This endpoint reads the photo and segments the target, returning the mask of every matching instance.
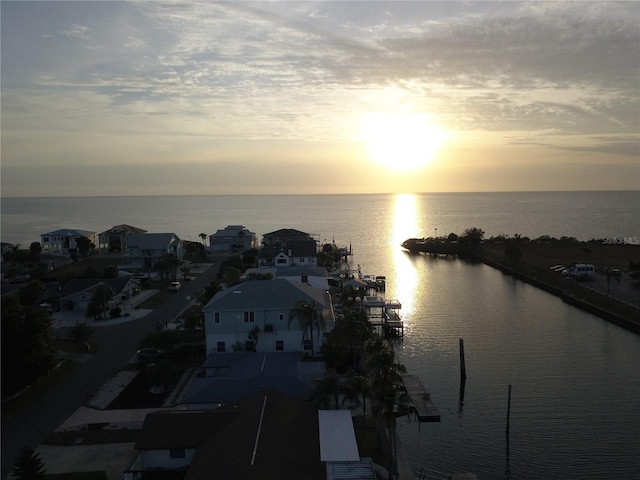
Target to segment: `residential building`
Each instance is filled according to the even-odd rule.
[[[259,256],[259,267],[273,266],[278,267],[301,266],[317,266],[317,243],[313,240],[296,240],[283,245],[268,245],[260,249]]]
[[[77,242],[79,238],[84,237],[88,238],[94,245],[97,245],[96,236],[96,232],[76,229],[61,229],[46,233],[40,235],[42,248],[43,252],[55,252],[64,254],[68,254],[70,250],[77,249]]]
[[[127,239],[130,235],[147,233],[147,230],[125,224],[112,226],[112,228],[103,232],[98,235],[98,248],[107,250],[110,252],[119,252],[123,251],[127,243]]]
[[[143,234],[133,234],[127,237],[126,242],[125,264],[135,268],[142,272],[147,273],[151,272],[155,264],[162,258],[169,254],[173,254],[180,260],[182,260],[182,251],[180,238],[174,233],[147,233]]]
[[[270,275],[272,279],[279,278],[310,285],[310,286],[324,290],[328,290],[329,286],[326,269],[321,267],[313,266],[306,266],[270,267],[253,268],[247,269],[244,274],[244,279],[251,279],[253,275],[258,276]]]
[[[264,389],[237,402],[219,406],[215,409],[204,411],[158,411],[147,415],[135,445],[138,454],[123,476],[123,480],[137,480],[146,474],[161,471],[166,474],[173,472],[183,475],[185,480],[208,480],[215,478],[233,479],[250,477],[254,480],[270,480],[276,478],[283,480],[326,480],[326,466],[320,458],[320,445],[318,411],[314,402],[300,400],[269,389]]]
[[[314,239],[314,235],[309,234],[295,229],[280,229],[263,235],[262,246],[278,246],[283,247],[294,241],[314,240],[317,244],[317,239]]]
[[[226,228],[217,230],[214,234],[209,236],[209,250],[213,252],[242,252],[256,248],[258,245],[256,233],[250,231],[245,227],[241,225],[228,225]]]
[[[60,306],[64,309],[71,310],[86,311],[91,300],[101,285],[104,285],[112,290],[113,296],[106,306],[107,311],[121,305],[133,296],[139,293],[140,285],[139,281],[135,279],[119,278],[107,278],[103,279],[73,279],[66,283],[60,292]]]
[[[315,345],[321,345],[324,330],[333,326],[330,298],[327,292],[308,285],[283,279],[272,280],[250,280],[217,293],[203,308],[207,352],[228,352],[241,350],[262,351],[266,352],[281,351],[317,352]],[[314,305],[317,310],[318,322],[313,327],[313,337],[308,330],[298,319],[290,321],[291,313],[302,303]]]

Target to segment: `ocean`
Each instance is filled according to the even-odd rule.
[[[260,236],[281,228],[295,228],[315,235],[319,240],[353,247],[352,267],[359,265],[363,273],[387,276],[387,297],[401,301],[406,337],[395,347],[400,362],[421,379],[443,416],[440,423],[421,424],[400,418],[398,429],[405,453],[416,474],[422,470],[428,478],[443,479],[451,472],[474,471],[479,479],[640,479],[640,337],[562,302],[557,298],[488,267],[456,260],[407,255],[399,246],[405,238],[463,233],[468,227],[482,228],[486,237],[517,234],[534,238],[541,236],[631,240],[640,238],[640,191],[619,192],[554,192],[364,195],[321,195],[35,198],[2,198],[1,240],[27,247],[44,233],[64,227],[102,232],[117,224],[128,224],[154,232],[173,232],[183,239],[199,241],[199,233],[211,234],[229,224],[241,224]],[[459,339],[464,338],[467,376],[463,397],[460,392]],[[505,435],[508,386],[513,386],[509,438]]]

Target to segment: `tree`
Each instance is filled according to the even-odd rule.
[[[363,375],[356,375],[348,378],[345,384],[346,388],[344,391],[345,396],[343,400],[343,404],[346,402],[354,402],[363,408],[363,415],[366,422],[367,402],[372,393],[371,385],[370,385],[368,377]]]
[[[41,242],[32,242],[29,249],[30,253],[30,259],[34,260],[38,260],[42,251],[42,247],[40,243]]]
[[[108,286],[101,283],[97,287],[87,307],[86,317],[92,317],[96,320],[102,318],[106,318],[106,313],[111,299],[113,298],[114,294],[113,290]]]
[[[49,314],[37,306],[22,306],[14,296],[2,300],[2,334],[1,339],[2,345],[1,378],[3,395],[10,395],[33,383],[52,369],[55,361],[54,333]]]
[[[93,333],[93,329],[86,323],[79,323],[73,327],[70,333],[70,337],[75,343],[82,344],[87,343]]]
[[[334,409],[339,409],[339,396],[343,389],[340,378],[337,374],[329,374],[322,378],[314,381],[314,397],[320,402],[323,407],[331,407]]]
[[[21,448],[15,461],[14,461],[12,474],[19,480],[43,480],[45,477],[46,469],[40,456],[32,447],[26,446]]]
[[[485,232],[481,229],[476,227],[471,227],[473,228],[466,229],[463,234],[459,239],[462,243],[468,243],[472,245],[479,245],[482,241],[484,237]]]
[[[320,327],[320,322],[318,312],[315,304],[310,302],[300,301],[294,309],[290,312],[288,324],[289,328],[294,319],[298,319],[300,325],[303,330],[303,341],[306,337],[308,331],[311,344],[311,353],[313,357],[315,355],[313,334],[314,326]]]
[[[222,289],[218,282],[212,281],[204,290],[198,299],[202,305],[206,305],[213,296],[217,293],[221,291]]]
[[[396,412],[401,412],[406,408],[409,401],[408,395],[403,385],[401,374],[406,372],[406,366],[395,362],[395,353],[386,347],[378,337],[376,340],[368,344],[370,355],[367,364],[370,374],[373,379],[372,386],[372,396],[374,403],[374,410],[376,414],[379,436],[382,437],[382,430],[386,427],[390,444],[388,470],[390,479],[394,478],[397,472],[397,458],[395,437],[396,421]]]
[[[19,289],[18,294],[21,305],[26,306],[34,306],[39,304],[44,296],[46,292],[41,282],[35,280],[30,282],[23,287]]]
[[[89,251],[94,249],[95,245],[90,241],[90,239],[84,236],[80,236],[76,241],[76,246],[80,255],[84,257]]]

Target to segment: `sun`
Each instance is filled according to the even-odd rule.
[[[372,112],[365,115],[362,124],[362,135],[371,159],[383,166],[392,170],[401,171],[412,171],[422,168],[431,162],[445,139],[445,133],[432,120],[430,115],[419,113],[396,113]]]

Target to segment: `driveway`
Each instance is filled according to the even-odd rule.
[[[135,354],[140,340],[148,334],[156,330],[158,323],[177,317],[193,302],[197,292],[201,292],[211,281],[216,279],[219,264],[227,256],[218,256],[213,258],[214,263],[191,282],[187,282],[177,295],[173,296],[156,309],[141,317],[131,316],[111,321],[95,322],[101,326],[94,330],[93,340],[98,344],[98,351],[72,371],[60,384],[56,385],[43,395],[36,403],[24,406],[19,415],[3,416],[2,427],[2,477],[6,478],[21,447],[39,445],[47,435],[53,431],[82,406],[88,390],[97,391],[108,380]],[[67,336],[71,327],[67,325],[57,329],[58,336]]]

